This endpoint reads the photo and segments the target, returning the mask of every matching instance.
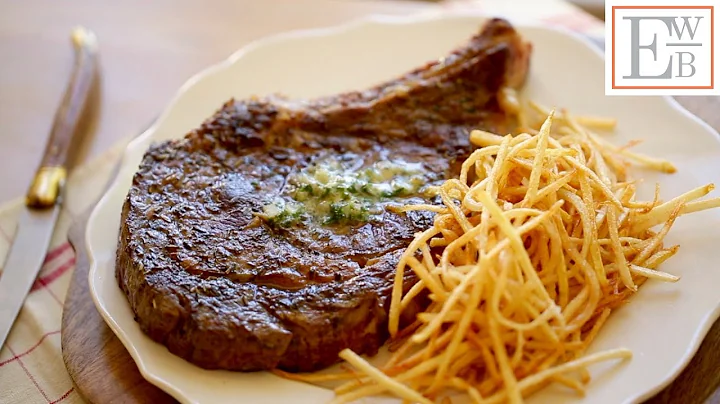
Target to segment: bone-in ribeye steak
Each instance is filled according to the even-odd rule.
[[[530,48],[508,22],[497,19],[489,21],[465,46],[398,79],[367,90],[300,102],[278,96],[228,101],[215,115],[183,138],[154,145],[146,152],[123,206],[115,273],[142,330],[175,354],[204,368],[249,371],[279,368],[291,371],[310,371],[334,364],[341,350],[348,347],[360,354],[375,354],[387,338],[388,299],[398,258],[417,232],[431,226],[433,215],[428,212],[393,213],[385,208],[397,203],[428,202],[420,188],[457,175],[461,163],[472,150],[467,135],[473,127],[505,133],[514,128],[514,116],[502,109],[499,93],[503,88],[521,86],[527,73]],[[417,280],[408,273],[404,287],[409,288]]]

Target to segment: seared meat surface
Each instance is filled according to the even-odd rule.
[[[429,212],[394,213],[387,207],[405,203],[434,201],[423,190],[458,173],[459,165],[472,150],[468,140],[469,129],[478,128],[506,133],[514,127],[514,116],[501,108],[500,90],[522,86],[527,70],[530,48],[505,20],[491,20],[467,45],[400,78],[367,90],[307,101],[290,100],[279,96],[227,102],[215,115],[185,137],[152,146],[143,159],[123,206],[116,267],[117,278],[143,331],[177,355],[204,368],[249,371],[279,368],[291,371],[309,371],[335,364],[338,352],[347,347],[361,354],[375,354],[387,338],[387,308],[397,261],[416,233],[430,227],[433,217]],[[407,273],[403,287],[410,288],[417,279]]]

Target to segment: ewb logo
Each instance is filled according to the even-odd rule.
[[[606,0],[606,95],[703,95],[720,94],[715,84],[716,68],[715,58],[717,44],[714,14],[715,1],[687,1],[692,5],[674,5],[665,0],[643,0],[630,3],[626,1]]]

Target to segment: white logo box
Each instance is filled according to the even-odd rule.
[[[605,91],[607,95],[720,95],[718,83],[720,66],[715,62],[718,52],[720,30],[717,23],[716,8],[720,1],[646,0],[606,0]]]

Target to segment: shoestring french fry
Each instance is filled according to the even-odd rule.
[[[352,379],[336,389],[335,404],[351,402],[366,396],[388,394],[410,402],[447,403],[460,393],[473,403],[516,403],[549,383],[560,383],[581,394],[590,379],[588,367],[599,362],[629,359],[632,352],[623,348],[589,354],[585,353],[613,311],[631,297],[646,280],[676,282],[680,276],[660,271],[658,266],[678,252],[678,246],[664,246],[663,240],[679,215],[720,207],[720,198],[699,200],[715,188],[712,183],[661,203],[658,188],[652,201],[637,200],[636,183],[629,177],[628,166],[634,164],[668,173],[676,172],[671,162],[639,154],[613,144],[592,130],[613,130],[615,119],[573,116],[565,111],[554,112],[534,102],[521,109],[514,93],[504,98],[518,111],[526,133],[505,136],[478,130],[472,132],[469,140],[479,148],[463,163],[460,175],[436,188],[444,204],[395,207],[397,211],[426,210],[435,212],[434,226],[418,234],[399,261],[389,311],[389,330],[394,351],[389,361],[378,369],[348,349],[341,353]],[[425,299],[425,307],[405,329],[400,317],[414,299]],[[402,282],[405,272],[412,271],[420,281],[403,294]]]

